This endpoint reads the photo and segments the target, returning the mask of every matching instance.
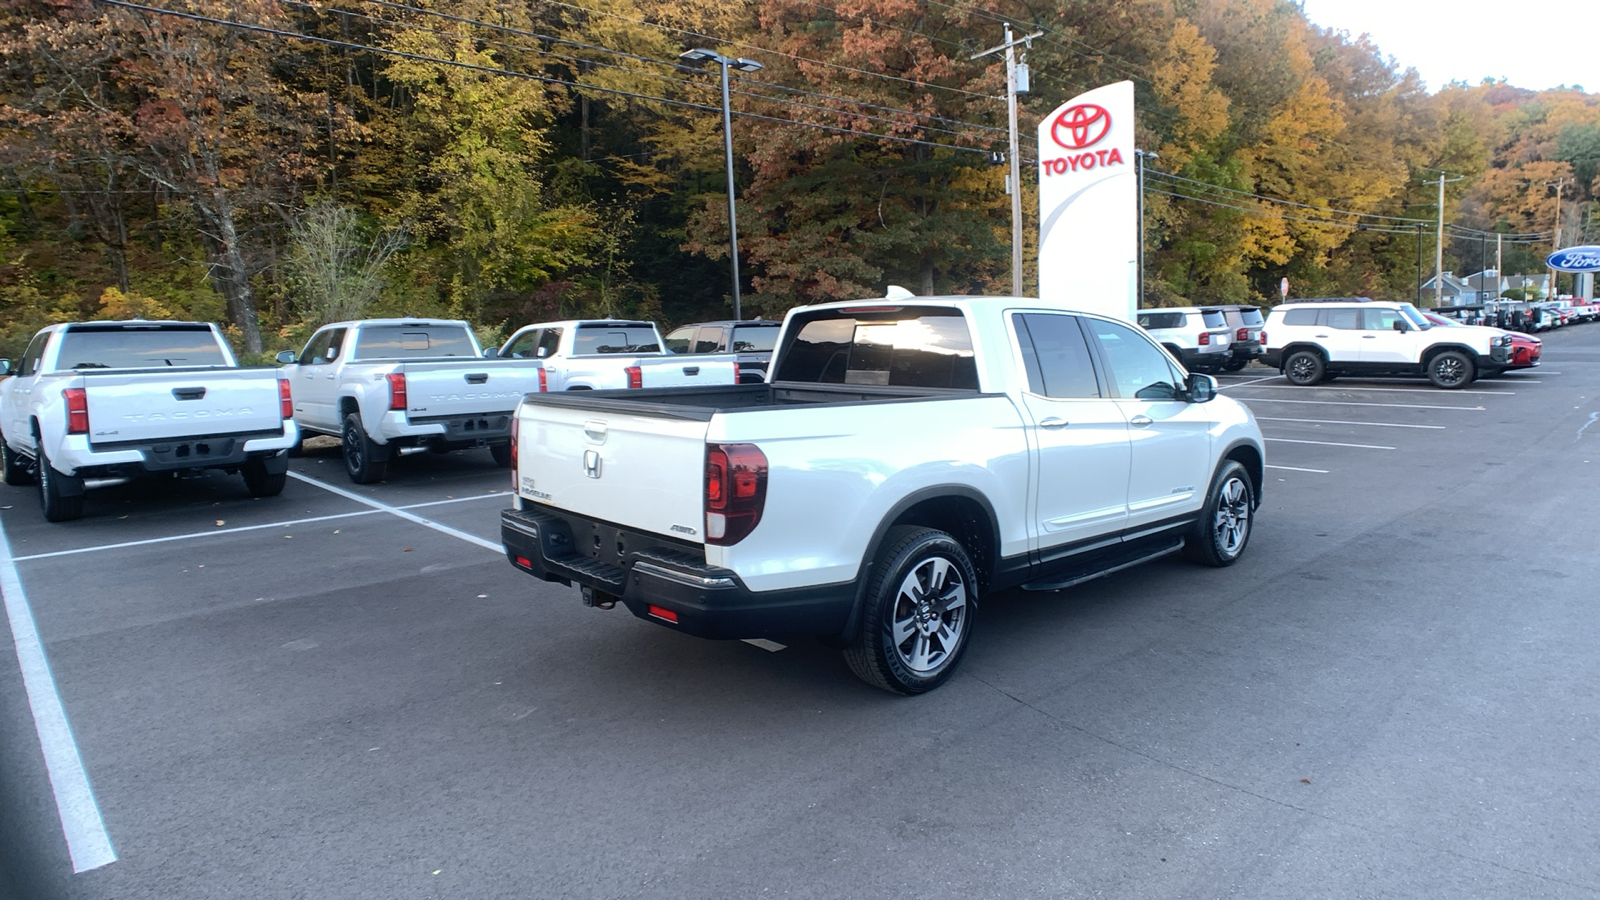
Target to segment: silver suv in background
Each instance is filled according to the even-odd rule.
[[[1226,368],[1231,356],[1232,334],[1222,307],[1176,307],[1137,310],[1136,323],[1167,349],[1191,372],[1216,373]]]

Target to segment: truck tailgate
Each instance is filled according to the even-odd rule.
[[[733,384],[738,382],[736,357],[731,354],[687,356],[675,354],[664,354],[658,357],[646,356],[638,358],[637,364],[641,370],[642,388],[652,388]]]
[[[609,410],[572,408],[526,403],[519,412],[518,463],[519,492],[523,497],[558,509],[609,522],[625,522],[632,528],[696,542],[703,542],[705,442],[709,423],[703,419],[647,416]]]
[[[509,414],[528,392],[538,390],[538,365],[526,361],[508,360],[454,360],[433,362],[407,362],[402,367],[407,387],[407,417],[413,419],[427,419],[462,415]]]
[[[277,370],[266,368],[230,369],[208,368],[188,370],[177,369],[108,371],[103,373],[86,372],[78,379],[86,393],[92,443],[145,442],[187,437],[283,431]]]

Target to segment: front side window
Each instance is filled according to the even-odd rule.
[[[545,359],[555,356],[559,348],[563,332],[562,328],[546,328],[541,333],[535,354],[538,359]]]
[[[668,352],[677,353],[689,353],[691,343],[695,330],[694,326],[685,326],[674,330],[664,337],[665,348]]]
[[[36,374],[39,370],[46,345],[48,341],[49,333],[41,333],[34,338],[26,348],[19,373],[21,377]]]
[[[522,359],[534,357],[534,349],[537,345],[541,330],[536,328],[519,334],[506,348],[504,356],[511,358],[517,358]]]
[[[1363,330],[1374,331],[1396,331],[1396,325],[1403,319],[1398,310],[1387,308],[1361,310],[1364,321]]]
[[[1013,320],[1029,381],[1029,388],[1034,393],[1057,399],[1100,398],[1101,394],[1087,345],[1075,316],[1039,313],[1014,315]]]
[[[1165,353],[1147,338],[1133,329],[1121,324],[1098,319],[1084,319],[1085,323],[1099,344],[1110,371],[1110,378],[1119,397],[1149,400],[1175,400],[1181,398],[1182,374],[1174,369]]]

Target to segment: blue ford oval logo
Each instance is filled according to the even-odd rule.
[[[1588,245],[1558,250],[1547,258],[1547,266],[1558,271],[1583,273],[1588,272],[1600,272],[1600,246]]]

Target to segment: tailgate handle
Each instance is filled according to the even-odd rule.
[[[182,401],[203,399],[206,393],[206,387],[186,387],[182,388],[174,388],[171,392],[176,399]]]
[[[584,430],[585,434],[592,442],[599,443],[604,443],[607,436],[608,427],[605,422],[597,420],[589,420],[584,423]]]
[[[700,366],[685,366],[682,371],[687,376],[697,376],[700,371]]]
[[[486,383],[489,377],[487,373],[470,373],[463,376],[468,383],[475,384],[482,384]]]

